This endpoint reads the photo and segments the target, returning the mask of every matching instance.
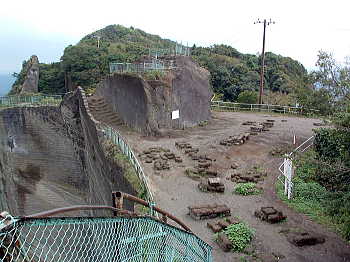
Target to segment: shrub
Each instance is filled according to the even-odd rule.
[[[238,252],[243,251],[248,245],[254,237],[255,231],[249,227],[249,226],[242,222],[241,222],[237,224],[232,224],[227,227],[224,231],[228,238],[231,242],[233,247],[231,251]]]
[[[249,91],[247,90],[242,92],[238,95],[237,102],[240,103],[255,104],[257,101],[258,95],[257,97],[257,92],[253,91]]]
[[[315,137],[314,146],[315,150],[322,159],[334,161],[335,159],[340,160],[346,163],[350,166],[350,131],[345,128],[348,124],[345,119],[342,123],[339,119],[338,124],[343,126],[344,130],[343,128],[337,129],[323,128],[315,131],[316,135]]]
[[[162,80],[165,76],[165,72],[160,70],[151,70],[153,71],[148,71],[143,74],[144,78],[147,80]]]
[[[247,183],[239,183],[236,187],[235,186],[234,193],[246,196],[246,195],[250,195],[259,194],[260,192],[261,191],[256,188],[256,184],[251,182]]]

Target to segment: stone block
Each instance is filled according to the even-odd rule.
[[[289,232],[287,236],[287,240],[291,243],[299,247],[312,245],[321,244],[325,242],[325,238],[322,236],[315,233],[309,232]]]
[[[230,216],[230,209],[225,205],[221,205],[213,204],[215,205],[210,205],[196,206],[188,207],[189,211],[189,215],[193,218],[197,220],[213,218],[220,216]]]
[[[214,177],[218,176],[217,170],[212,169],[214,168],[208,168],[210,169],[206,170],[206,175],[210,176],[214,176]]]
[[[225,229],[231,224],[225,220],[221,219],[223,220],[220,220],[216,223],[223,229]]]
[[[277,212],[276,208],[275,210],[274,207],[261,207],[261,211],[266,215],[276,214]]]
[[[232,217],[228,217],[224,219],[231,225],[232,224],[237,224],[241,222],[238,218]]]
[[[231,242],[228,238],[225,233],[220,233],[218,236],[217,242],[221,249],[225,252],[229,252],[233,247]]]
[[[221,231],[222,230],[221,226],[218,225],[214,222],[208,222],[207,225],[207,227],[211,229],[214,233],[217,233]]]
[[[208,184],[212,186],[217,186],[222,185],[222,183],[220,178],[208,178]]]

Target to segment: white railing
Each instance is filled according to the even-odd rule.
[[[293,184],[292,180],[293,176],[293,165],[292,161],[293,159],[293,155],[297,152],[304,152],[313,145],[313,142],[314,136],[312,136],[309,138],[291,152],[290,153],[285,155],[284,158],[283,162],[281,164],[278,169],[280,173],[281,174],[277,177],[279,181],[284,184],[284,194],[287,195],[288,199],[291,199],[292,196]]]
[[[311,109],[300,107],[296,107],[280,105],[264,104],[256,104],[238,103],[232,102],[216,101],[212,101],[211,99],[211,108],[215,110],[224,111],[228,111],[232,112],[237,111],[258,111],[273,112],[287,114],[315,114],[320,111],[319,110]]]

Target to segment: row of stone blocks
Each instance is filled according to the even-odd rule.
[[[286,219],[286,215],[285,217],[282,212],[277,210],[273,207],[261,207],[260,210],[256,210],[254,214],[255,216],[263,221],[265,221],[271,223],[271,224],[280,222]]]
[[[216,222],[208,222],[207,227],[211,229],[214,233],[218,233],[217,241],[222,250],[226,252],[230,251],[232,248],[232,242],[228,239],[227,235],[223,231],[229,226],[233,224],[237,224],[241,222],[239,219],[231,217],[231,210],[225,205],[221,205],[216,204],[212,205],[192,206],[189,207],[189,214],[192,218],[197,220],[208,219],[218,217],[227,217]],[[287,236],[287,240],[291,243],[297,246],[313,245],[325,242],[325,238],[320,235],[310,232],[289,232]],[[280,211],[279,211],[273,207],[262,207],[254,212],[255,216],[263,221],[274,224],[285,220],[286,216]]]
[[[193,219],[198,220],[208,219],[212,218],[221,217],[226,217],[231,215],[231,212],[229,208],[225,205],[214,204],[212,205],[192,206],[188,207],[189,211],[189,214]]]
[[[228,146],[237,145],[241,145],[245,143],[249,138],[250,133],[246,133],[235,136],[229,136],[229,138],[221,140],[220,143],[220,145]]]

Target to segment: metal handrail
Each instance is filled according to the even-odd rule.
[[[219,100],[213,101],[213,97],[211,100],[211,106],[213,107],[217,107],[225,109],[242,110],[248,110],[252,111],[255,110],[268,111],[268,112],[273,110],[278,112],[279,111],[285,113],[302,113],[303,110],[307,111],[311,111],[316,113],[320,111],[319,110],[306,108],[302,107],[297,107],[281,105],[267,104],[250,104],[246,103],[228,102],[223,101]],[[300,111],[301,112],[296,112],[296,111]],[[281,108],[283,109],[278,109]]]
[[[152,205],[152,203],[147,202],[141,199],[136,197],[129,194],[118,191],[116,192],[112,192],[114,207],[119,210],[124,208],[123,207],[123,203],[124,199],[131,200],[129,201],[135,202],[151,209],[162,215],[162,221],[167,224],[167,218],[171,219],[179,225],[185,230],[192,233],[191,229],[185,225],[182,221],[169,213],[157,207]]]
[[[26,219],[29,218],[44,218],[59,214],[76,211],[83,210],[94,210],[99,209],[108,210],[122,214],[132,214],[132,212],[126,210],[122,210],[111,206],[99,205],[74,205],[76,206],[72,206],[54,209],[37,213],[30,215],[22,217]]]
[[[294,154],[298,151],[305,145],[309,142],[313,140],[314,138],[314,136],[311,136],[296,148],[294,150],[287,154],[285,154],[285,157],[290,158],[291,158],[293,154]],[[282,182],[281,179],[281,175],[284,175],[284,170],[283,172],[282,168],[284,165],[284,160],[280,165],[278,169],[280,171],[280,175],[276,178]],[[301,150],[301,152],[305,152],[313,143],[308,144],[306,147]],[[293,183],[291,180],[290,182],[293,187]]]

